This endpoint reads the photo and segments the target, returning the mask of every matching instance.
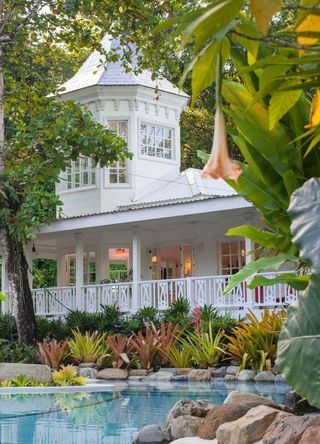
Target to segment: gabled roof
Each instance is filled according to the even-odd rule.
[[[120,61],[114,62],[109,62],[106,64],[100,64],[104,57],[97,50],[92,53],[73,77],[60,87],[64,89],[61,94],[67,93],[92,86],[138,86],[138,85],[173,94],[188,97],[188,95],[174,86],[172,83],[165,79],[152,80],[152,72],[148,70],[144,70],[140,73],[136,74],[132,71],[126,72]],[[103,49],[108,52],[113,51],[120,53],[121,60],[121,48],[119,39],[113,39],[106,35],[101,42]],[[137,57],[135,54],[135,47],[132,43],[133,54],[132,67],[133,69],[137,67]]]

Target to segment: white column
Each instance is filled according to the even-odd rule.
[[[84,308],[84,306],[82,298],[82,288],[84,281],[84,275],[83,277],[84,269],[84,248],[83,241],[82,237],[80,233],[77,233],[76,236],[76,290],[77,306],[80,310]]]
[[[132,299],[132,305],[131,310],[133,313],[137,311],[139,307],[139,288],[138,283],[141,279],[141,240],[138,233],[134,233],[132,243],[132,264],[133,276]]]
[[[107,274],[106,255],[106,250],[104,244],[100,244],[96,247],[95,251],[96,271],[96,282],[98,283],[102,280],[107,278]]]

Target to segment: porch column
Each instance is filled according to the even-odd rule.
[[[77,306],[78,306],[80,310],[84,308],[84,304],[83,304],[81,287],[83,286],[84,280],[84,275],[83,277],[84,269],[84,249],[82,236],[79,232],[76,235],[76,290]]]
[[[134,233],[132,243],[132,269],[133,273],[132,296],[132,305],[131,310],[134,314],[138,310],[139,306],[139,288],[138,283],[141,278],[141,241],[140,237],[138,233]]]
[[[245,249],[246,257],[245,255],[246,265],[251,264],[252,260],[252,255],[247,253],[253,251],[254,247],[254,242],[247,238],[245,238]],[[255,291],[251,289],[247,288],[247,304],[251,310],[254,306],[255,298]]]
[[[105,258],[105,246],[101,244],[99,244],[96,248],[95,252],[96,268],[96,283],[100,283],[100,281],[108,277],[106,274],[107,270]]]

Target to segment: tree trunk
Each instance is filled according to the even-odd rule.
[[[0,45],[0,173],[4,171],[5,167],[4,162],[4,141],[5,137],[4,124],[4,87],[3,66],[3,61],[2,57],[3,57],[2,45]]]
[[[7,267],[9,290],[9,297],[13,298],[14,304],[19,344],[27,343],[28,344],[33,344],[36,332],[36,323],[31,290],[28,278],[28,264],[24,250],[23,245],[12,237],[7,229],[6,231],[6,242],[5,242],[7,253]]]

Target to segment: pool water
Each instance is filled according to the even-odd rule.
[[[156,423],[164,427],[167,411],[180,399],[205,399],[220,405],[230,391],[235,390],[250,392],[269,397],[281,403],[284,395],[288,390],[288,386],[281,384],[254,384],[226,383],[216,380],[209,383],[198,383],[190,384],[186,383],[147,385],[141,383],[113,385],[100,391],[67,393],[35,394],[0,394],[0,444],[131,444],[140,428],[147,424]]]

